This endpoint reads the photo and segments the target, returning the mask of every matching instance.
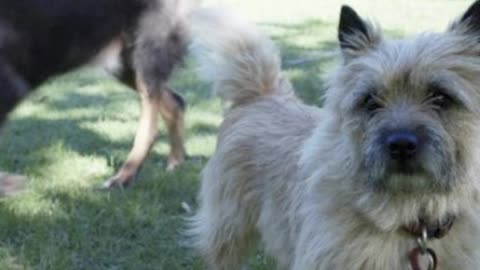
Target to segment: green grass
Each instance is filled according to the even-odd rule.
[[[28,190],[18,196],[0,200],[0,269],[204,269],[202,261],[181,244],[181,230],[184,218],[188,215],[181,206],[184,201],[194,208],[200,170],[214,150],[217,128],[221,121],[222,107],[218,99],[212,97],[209,87],[195,77],[191,60],[179,70],[170,84],[185,97],[188,104],[186,119],[186,147],[191,157],[183,166],[174,172],[168,173],[163,170],[168,146],[165,131],[162,125],[158,141],[139,176],[139,182],[129,189],[104,192],[95,190],[101,183],[115,172],[126,157],[134,136],[139,110],[136,94],[95,69],[83,69],[49,81],[16,110],[1,137],[0,150],[0,169],[25,174],[29,177]],[[320,105],[324,88],[323,76],[332,64],[336,51],[335,31],[340,2],[331,0],[304,0],[300,1],[210,0],[208,4],[226,2],[235,5],[270,34],[281,48],[284,66],[300,97],[310,104]],[[467,7],[469,1],[447,1],[405,0],[388,3],[377,0],[346,1],[369,17],[378,18],[390,35],[400,35],[425,29],[442,29],[457,14]],[[260,252],[252,257],[249,269],[260,270],[274,269],[273,263]]]

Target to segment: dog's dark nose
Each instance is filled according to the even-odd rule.
[[[405,161],[410,159],[414,157],[417,152],[418,146],[418,137],[414,133],[407,131],[395,131],[390,134],[387,139],[386,143],[392,159],[400,161]]]

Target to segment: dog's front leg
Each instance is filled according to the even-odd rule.
[[[14,70],[10,65],[0,60],[0,126],[4,123],[7,117],[8,113],[12,111],[23,99],[27,94],[29,89],[27,84]],[[0,197],[13,194],[23,189],[26,178],[20,175],[16,175],[7,173],[0,172]]]
[[[104,184],[105,189],[116,185],[121,186],[127,186],[133,182],[143,162],[147,156],[152,146],[155,141],[158,130],[158,124],[159,104],[162,96],[155,96],[148,92],[142,76],[137,75],[136,82],[139,93],[141,109],[140,121],[134,141],[133,147],[118,173],[106,182]]]
[[[28,93],[29,88],[27,84],[22,77],[17,74],[13,68],[7,63],[1,60],[0,56],[0,125],[2,125],[6,119],[9,112],[10,112],[25,98]]]

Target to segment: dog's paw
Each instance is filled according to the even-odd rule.
[[[166,169],[168,171],[172,171],[179,167],[184,161],[184,159],[182,158],[177,158],[169,157],[167,162]]]
[[[131,176],[121,175],[116,175],[106,181],[101,185],[100,189],[107,190],[107,189],[120,188],[125,188],[132,184],[135,180],[135,175]]]
[[[25,176],[15,174],[11,174],[3,172],[0,172],[0,197],[2,197],[14,195],[24,190],[27,179]]]

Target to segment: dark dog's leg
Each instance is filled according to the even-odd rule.
[[[173,169],[181,163],[184,159],[183,130],[184,102],[182,98],[171,90],[166,84],[166,78],[170,76],[170,71],[162,70],[155,65],[160,65],[164,68],[173,69],[173,64],[164,66],[163,59],[158,59],[153,63],[154,67],[134,68],[132,62],[133,48],[129,47],[123,47],[123,40],[116,40],[108,48],[107,53],[111,53],[110,57],[119,57],[121,67],[117,70],[107,67],[107,70],[125,84],[136,90],[140,97],[141,111],[140,120],[133,147],[130,152],[127,159],[122,166],[118,173],[103,185],[108,188],[114,185],[126,186],[132,182],[154,143],[157,132],[157,122],[158,114],[160,114],[165,122],[168,131],[170,146],[170,151],[167,163],[167,169]],[[147,48],[145,53],[142,51],[141,56],[150,57],[158,55],[157,51],[149,51],[153,48]],[[145,70],[147,76],[140,70]],[[162,50],[162,54],[169,53]],[[140,63],[148,62],[144,60]]]
[[[184,100],[166,85],[176,65],[181,62],[185,52],[185,45],[187,44],[186,33],[183,23],[171,19],[174,14],[164,14],[156,15],[152,13],[141,23],[141,30],[138,35],[135,49],[133,55],[135,70],[141,70],[144,76],[145,81],[151,96],[160,97],[158,104],[158,110],[162,117],[168,130],[170,149],[167,164],[167,169],[173,169],[183,162],[185,153],[183,141],[184,117]]]
[[[168,131],[170,146],[170,151],[167,163],[167,170],[173,170],[177,166],[183,162],[185,152],[183,139],[184,127],[184,102],[182,98],[167,87],[164,87],[161,93],[161,97],[158,108],[165,123]]]
[[[160,96],[152,96],[147,90],[147,88],[142,75],[137,73],[135,81],[136,81],[136,88],[139,94],[140,99],[141,111],[140,119],[135,138],[133,147],[118,173],[104,184],[105,187],[110,187],[117,184],[117,185],[126,186],[132,182],[155,141],[158,129],[158,122],[159,106],[161,98]]]
[[[28,94],[28,86],[26,82],[15,72],[11,66],[4,62],[0,60],[0,126],[5,121],[8,113],[13,110],[18,103]]]
[[[0,126],[6,120],[8,113],[12,111],[15,107],[27,94],[29,89],[27,83],[7,64],[1,61],[0,62]],[[0,197],[13,194],[23,189],[26,178],[23,176],[5,173],[0,172]]]
[[[183,132],[183,100],[166,86],[156,95],[148,92],[143,79],[137,77],[137,90],[140,96],[141,112],[140,119],[133,147],[126,160],[117,174],[105,183],[104,187],[110,187],[114,185],[126,186],[132,182],[154,143],[158,129],[157,124],[159,112],[167,125],[171,150],[168,158],[167,169],[173,169],[181,163],[184,159]]]
[[[155,13],[151,13],[139,25],[139,32],[134,35],[126,35],[124,41],[125,46],[120,54],[122,61],[123,71],[116,76],[123,82],[130,85],[134,81],[134,86],[141,98],[142,113],[133,148],[124,164],[116,176],[109,180],[105,185],[108,187],[114,184],[127,185],[132,181],[151,148],[157,133],[157,118],[160,113],[168,130],[170,146],[170,151],[167,163],[167,169],[173,169],[183,161],[185,153],[183,144],[184,106],[183,99],[172,91],[166,84],[174,68],[181,60],[185,51],[184,45],[186,44],[181,23],[172,27],[169,16],[160,16]]]

